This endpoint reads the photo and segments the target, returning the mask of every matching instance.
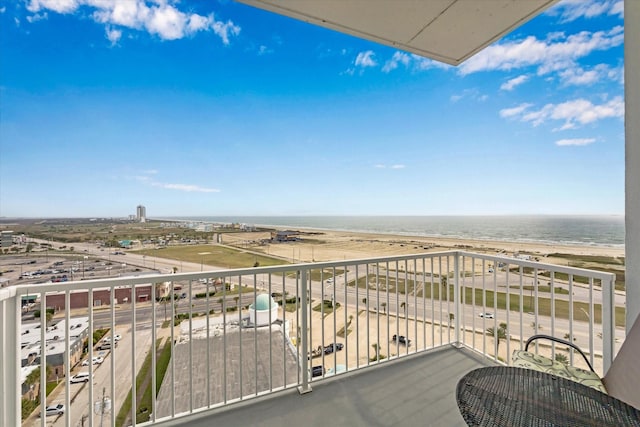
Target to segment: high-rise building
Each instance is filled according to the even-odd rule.
[[[141,205],[138,205],[137,208],[136,213],[136,217],[139,222],[146,222],[146,210],[145,206]]]

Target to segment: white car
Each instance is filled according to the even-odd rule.
[[[104,360],[103,357],[99,356],[94,356],[92,359],[92,361],[94,365],[103,363]],[[82,362],[82,366],[87,366],[89,365],[89,361],[90,360],[86,359]]]
[[[113,340],[114,338],[114,342],[116,342],[120,341],[122,337],[121,336],[120,334],[115,334]],[[105,336],[103,339],[104,342],[111,342],[111,336],[109,335],[110,336]]]
[[[490,312],[486,312],[482,313],[479,313],[479,317],[484,318],[490,319],[494,319],[494,314]]]
[[[56,404],[58,405],[47,406],[45,409],[45,415],[47,416],[64,414],[65,410],[65,406],[62,404]]]
[[[81,372],[69,378],[70,383],[78,383],[87,382],[91,379],[88,372]]]

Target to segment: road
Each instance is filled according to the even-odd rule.
[[[84,383],[70,384],[71,410],[60,416],[48,416],[46,422],[47,426],[61,427],[66,425],[66,418],[67,414],[71,417],[69,426],[81,426],[84,418],[85,418],[85,425],[89,425],[88,420],[84,417],[94,416],[94,425],[100,425],[100,416],[94,413],[93,404],[101,399],[104,388],[106,398],[111,398],[111,368],[114,367],[115,377],[115,397],[112,401],[112,406],[117,412],[130,391],[132,382],[131,369],[131,361],[132,337],[131,330],[124,326],[119,326],[116,332],[121,334],[122,338],[114,352],[108,351],[101,352],[94,350],[94,355],[103,355],[104,359],[103,363],[99,365],[93,365],[93,373],[94,377],[92,383]],[[137,374],[151,346],[151,333],[149,329],[138,328],[135,335],[136,343],[135,361]],[[57,388],[53,397],[49,397],[48,405],[65,404],[65,384]],[[73,370],[72,374],[82,371],[89,372],[89,367],[80,367]],[[93,387],[93,403],[89,405],[90,392],[89,387]],[[105,418],[105,423],[110,422],[111,413],[106,413]],[[31,425],[35,427],[40,425],[40,420],[36,419]]]

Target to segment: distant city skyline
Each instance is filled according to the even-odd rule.
[[[624,214],[624,151],[623,2],[619,0],[564,0],[456,68],[233,2],[162,1],[0,0],[0,217],[126,217],[134,206],[144,206],[154,213],[149,217],[250,215],[419,215]]]

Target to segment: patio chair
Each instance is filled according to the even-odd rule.
[[[640,316],[638,316],[606,375],[602,379],[595,373],[587,357],[575,344],[562,339],[546,335],[535,335],[528,339],[524,350],[517,350],[513,352],[512,357],[513,366],[528,368],[561,376],[597,389],[614,397],[636,408],[640,408]],[[569,366],[541,355],[532,353],[528,351],[530,344],[539,339],[545,339],[566,345],[578,351],[583,357],[590,370]]]

